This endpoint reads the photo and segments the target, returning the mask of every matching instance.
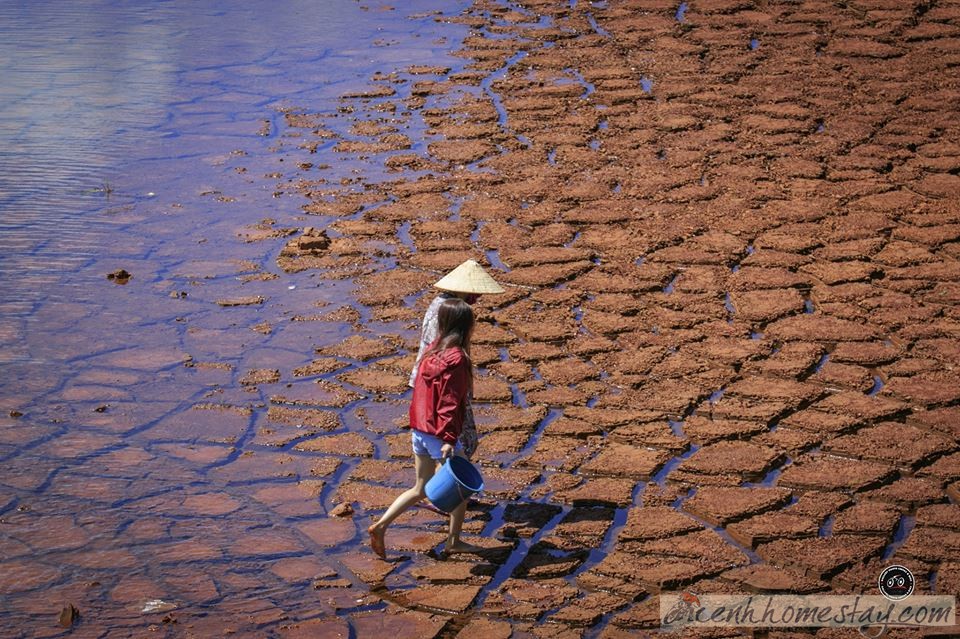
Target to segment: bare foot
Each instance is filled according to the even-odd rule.
[[[461,541],[459,541],[453,544],[447,543],[444,548],[443,554],[446,555],[461,553],[478,553],[487,550],[481,546],[474,545]]]
[[[370,544],[373,551],[376,554],[382,559],[386,559],[384,536],[384,532],[377,529],[376,525],[372,525],[367,529],[370,539]]]

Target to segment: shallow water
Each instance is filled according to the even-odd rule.
[[[465,34],[464,28],[433,19],[438,11],[456,15],[464,3],[413,1],[395,8],[382,3],[280,1],[237,4],[206,0],[193,3],[8,3],[0,7],[0,55],[6,74],[0,90],[0,484],[0,604],[7,637],[55,631],[60,606],[70,601],[80,609],[85,630],[143,629],[173,607],[194,610],[193,630],[203,634],[203,619],[235,620],[237,629],[253,630],[277,615],[318,614],[311,588],[287,574],[286,556],[310,563],[311,549],[353,545],[353,522],[320,520],[321,504],[351,462],[311,468],[312,458],[261,442],[269,394],[328,406],[347,428],[357,427],[354,396],[320,392],[312,379],[254,387],[240,383],[246,371],[301,366],[313,359],[313,346],[335,343],[354,331],[350,321],[290,322],[290,316],[318,314],[317,305],[342,303],[352,288],[350,281],[316,284],[307,272],[272,280],[278,246],[242,240],[264,218],[302,218],[303,196],[287,189],[290,172],[278,150],[298,144],[284,124],[284,108],[333,115],[342,94],[368,86],[371,75],[417,64],[452,64],[448,52]],[[311,160],[331,165],[323,177],[331,182],[356,175],[357,168],[321,146]],[[222,307],[216,302],[255,295],[266,297],[262,304]],[[154,599],[169,603],[146,615],[141,611]],[[129,280],[106,278],[119,268],[131,273]],[[410,330],[372,323],[374,329]]]

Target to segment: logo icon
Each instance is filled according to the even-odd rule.
[[[695,607],[701,607],[700,599],[694,594],[687,591],[682,591],[676,603],[667,613],[664,619],[665,624],[677,624],[682,625],[694,621],[696,617],[696,612]]]
[[[912,594],[915,586],[915,580],[911,571],[907,568],[901,565],[892,565],[884,569],[881,573],[878,580],[878,586],[880,591],[883,596],[890,600],[895,601],[903,600]]]

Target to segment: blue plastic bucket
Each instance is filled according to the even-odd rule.
[[[478,469],[463,457],[452,456],[444,463],[427,483],[425,488],[427,497],[434,506],[443,511],[449,513],[472,495],[483,490],[483,479]]]

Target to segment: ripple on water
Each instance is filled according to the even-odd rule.
[[[331,143],[318,144],[310,175],[282,163],[283,152],[298,148],[277,108],[293,106],[334,114],[346,85],[406,59],[463,65],[446,50],[467,32],[464,26],[436,22],[436,11],[458,13],[467,3],[412,0],[391,11],[365,11],[354,3],[319,3],[306,21],[297,0],[232,4],[217,0],[180,4],[95,0],[80,4],[0,3],[0,54],[6,73],[0,88],[0,368],[0,407],[24,414],[4,428],[2,483],[15,483],[19,499],[0,498],[0,512],[33,520],[55,515],[45,526],[52,544],[71,538],[70,573],[46,569],[48,550],[38,546],[26,568],[37,591],[4,602],[10,625],[24,628],[39,596],[81,580],[103,584],[103,600],[141,609],[148,598],[170,597],[185,605],[204,598],[211,619],[251,591],[300,605],[297,593],[318,574],[333,581],[327,591],[353,603],[370,591],[358,581],[333,584],[350,572],[330,564],[297,578],[285,560],[310,563],[320,547],[353,552],[359,544],[354,520],[323,518],[336,484],[355,468],[355,458],[343,462],[338,473],[323,465],[324,456],[295,449],[311,430],[264,419],[277,387],[293,382],[291,369],[310,363],[313,345],[342,339],[350,323],[317,320],[319,305],[350,295],[354,283],[313,280],[308,272],[277,277],[276,255],[283,243],[238,240],[239,231],[270,217],[288,226],[323,225],[332,217],[303,218],[302,195],[286,193],[292,176],[352,180],[362,163],[346,160],[333,167]],[[336,434],[354,433],[370,439],[357,403],[348,404]],[[282,381],[239,388],[238,381],[249,369],[280,368]],[[285,392],[298,401],[325,401],[312,378]],[[264,304],[220,309],[217,298],[260,296]],[[293,433],[282,447],[259,446],[254,439],[278,432]],[[117,267],[134,275],[123,287],[105,278]],[[395,238],[375,237],[379,252],[387,252]],[[132,566],[133,546],[144,552],[143,563]],[[90,618],[112,619],[93,604]],[[387,47],[369,46],[380,37],[397,43]],[[1,558],[5,574],[21,568]],[[335,371],[321,380],[337,384]]]

